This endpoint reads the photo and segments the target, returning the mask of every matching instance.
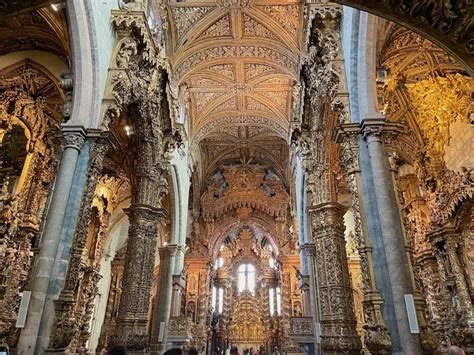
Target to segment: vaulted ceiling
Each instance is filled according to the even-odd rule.
[[[51,53],[59,56],[67,63],[70,59],[70,48],[68,31],[65,10],[54,10],[51,6],[47,6],[40,9],[19,14],[0,21],[0,55],[2,55],[17,51],[30,50],[38,50]]]
[[[201,147],[201,153],[209,168],[215,167],[220,161],[236,159],[243,161],[256,160],[285,164],[287,157],[287,139],[289,127],[293,114],[293,98],[297,90],[299,60],[303,39],[303,16],[301,3],[296,1],[232,0],[222,0],[215,2],[201,2],[187,1],[168,4],[169,40],[169,55],[175,75],[175,83],[188,91],[189,100],[190,135],[194,145]]]

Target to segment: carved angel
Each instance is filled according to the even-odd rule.
[[[129,38],[128,38],[123,41],[120,49],[118,53],[116,58],[117,66],[120,68],[126,68],[128,65],[130,61],[131,57],[137,54],[137,44],[133,39]]]

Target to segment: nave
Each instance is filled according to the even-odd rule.
[[[397,354],[401,355],[474,353],[473,141],[473,10],[469,2],[450,0],[335,0],[183,0],[0,0],[0,354],[103,354],[118,346],[130,354],[163,354],[169,350],[206,355],[242,355],[248,349],[263,355]]]

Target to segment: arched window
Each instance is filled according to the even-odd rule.
[[[275,287],[277,288],[270,288],[269,291],[269,300],[270,316],[281,315],[281,291],[280,287]]]
[[[251,264],[243,264],[239,266],[238,271],[238,289],[239,293],[245,290],[246,290],[254,294],[255,290],[255,267]]]
[[[217,309],[216,308],[217,298],[217,289],[214,285],[212,288],[211,305],[213,310]]]
[[[220,287],[213,286],[212,289],[211,301],[211,305],[213,310],[219,312],[217,313],[221,313],[223,312],[224,292],[224,288]]]
[[[224,258],[222,257],[220,257],[216,260],[215,267],[217,269],[221,268],[224,264]]]

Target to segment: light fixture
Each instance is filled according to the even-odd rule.
[[[65,4],[63,2],[60,2],[56,3],[52,3],[51,6],[52,9],[57,12],[65,7]]]
[[[167,241],[163,242],[163,246],[165,247],[169,244],[166,242]]]
[[[131,126],[127,125],[124,128],[127,136],[129,136],[133,134],[133,130]]]

